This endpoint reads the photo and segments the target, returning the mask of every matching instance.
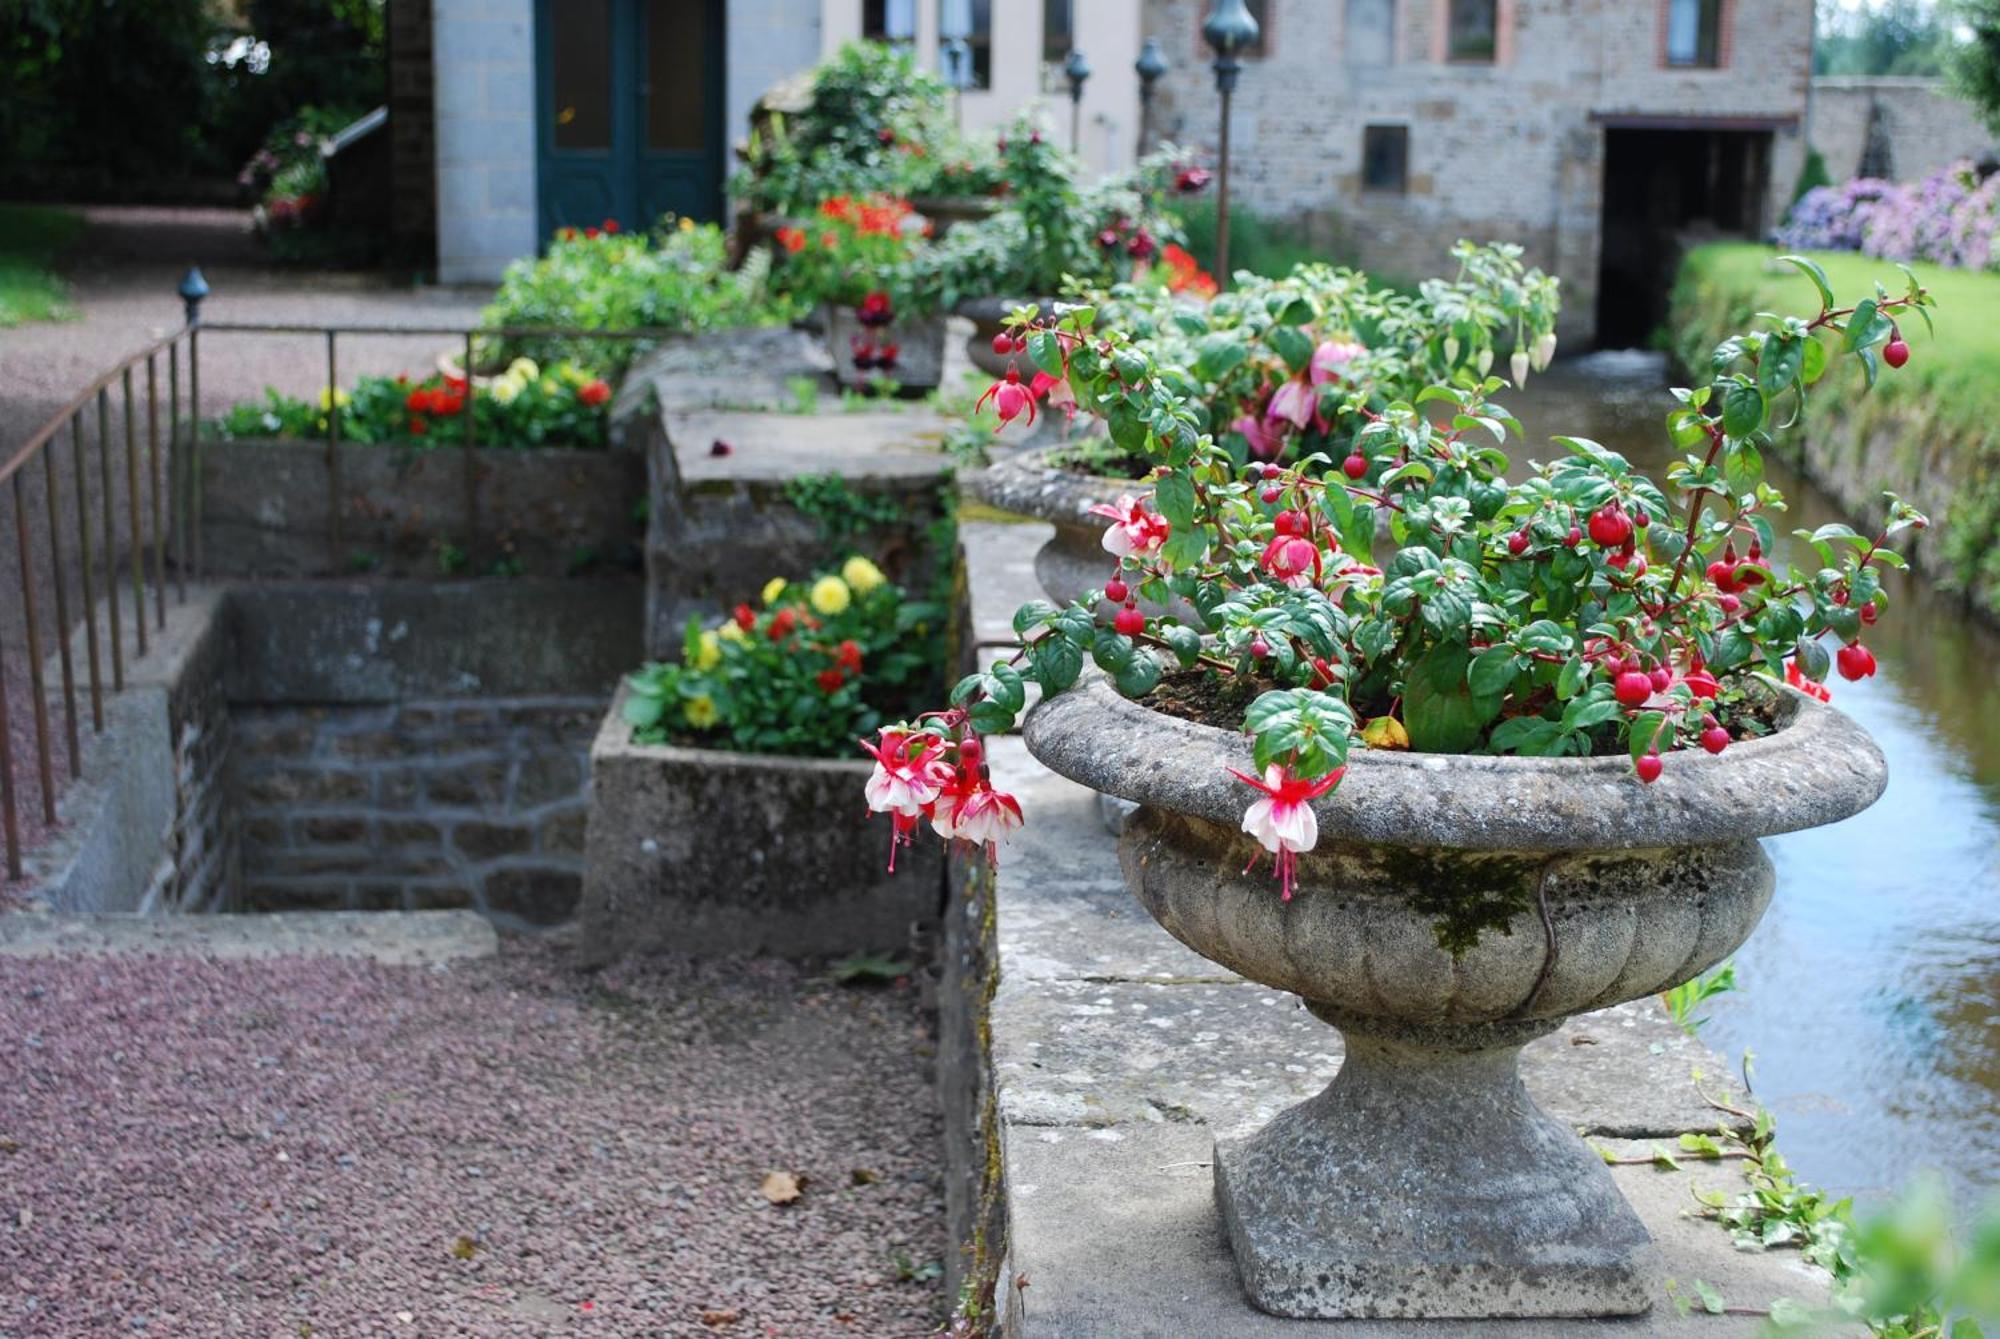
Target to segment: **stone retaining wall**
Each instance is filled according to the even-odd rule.
[[[230,787],[243,831],[241,906],[250,911],[293,909],[413,910],[473,907],[503,925],[545,926],[569,917],[580,889],[588,782],[587,750],[604,702],[599,696],[451,699],[375,706],[250,706],[235,709]]]

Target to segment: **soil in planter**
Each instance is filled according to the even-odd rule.
[[[1138,481],[1150,474],[1158,463],[1146,457],[1122,450],[1105,437],[1087,437],[1049,452],[1049,463],[1065,470],[1088,476]]]

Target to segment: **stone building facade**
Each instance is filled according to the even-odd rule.
[[[1862,175],[1885,175],[1895,180],[1917,180],[1959,159],[1975,159],[1994,150],[1996,137],[1984,126],[1970,104],[1952,95],[1940,79],[1883,77],[1819,77],[1812,81],[1808,137],[1823,157],[1832,180],[1838,182]]]
[[[1415,276],[1437,271],[1451,242],[1460,237],[1516,241],[1565,283],[1565,337],[1589,340],[1598,334],[1600,288],[1628,284],[1621,254],[1650,255],[1661,232],[1704,227],[1756,236],[1775,222],[1804,159],[1802,124],[1811,60],[1814,7],[1797,0],[1264,0],[1262,49],[1245,65],[1233,106],[1231,140],[1235,196],[1269,215],[1302,221],[1312,235],[1382,273]],[[1200,33],[1205,0],[1146,0],[1142,22],[1174,64],[1158,87],[1156,125],[1165,138],[1212,151],[1218,138],[1218,102]]]

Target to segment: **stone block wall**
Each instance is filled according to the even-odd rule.
[[[537,243],[534,21],[533,0],[433,0],[434,94],[438,278],[445,283],[495,281],[510,260],[535,252]]]
[[[223,909],[237,885],[240,854],[238,817],[230,802],[226,778],[232,730],[223,676],[231,648],[226,626],[218,619],[205,628],[168,689],[167,703],[174,793],[173,818],[160,866],[140,905],[139,911],[203,912]]]
[[[1872,117],[1880,119],[1888,150],[1890,175],[1899,180],[1919,179],[1960,158],[1975,158],[1994,147],[1998,138],[1986,129],[1970,104],[1954,96],[1942,79],[1828,76],[1814,79],[1811,84],[1810,140],[1823,156],[1831,179],[1838,183],[1860,175]]]
[[[601,696],[440,699],[386,705],[238,706],[232,714],[230,789],[242,829],[241,904],[244,910],[474,908],[506,927],[542,927],[568,918],[580,893],[589,778],[588,749],[606,702]]]

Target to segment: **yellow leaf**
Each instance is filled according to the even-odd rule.
[[[759,1188],[762,1195],[773,1205],[782,1205],[794,1202],[800,1198],[802,1184],[800,1178],[791,1173],[779,1171],[772,1171],[765,1174]]]
[[[1389,714],[1372,719],[1366,724],[1361,732],[1363,741],[1369,748],[1396,751],[1407,751],[1410,747],[1410,737],[1402,722]]]

